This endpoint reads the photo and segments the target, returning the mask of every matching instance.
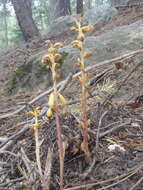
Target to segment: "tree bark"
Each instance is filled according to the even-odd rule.
[[[57,13],[57,17],[64,16],[71,14],[71,11],[70,0],[59,0],[59,5],[57,7],[57,11],[58,9]]]
[[[23,36],[25,41],[29,41],[30,40],[36,36],[39,37],[40,35],[40,34],[36,26],[32,17],[32,11],[31,4],[31,0],[12,0],[12,3],[14,8],[18,23],[22,32]]]
[[[7,12],[6,1],[4,0],[2,1],[3,5],[4,17],[4,26],[5,38],[6,48],[8,45],[8,33],[7,20]]]
[[[76,10],[77,14],[79,14],[83,13],[83,0],[77,0],[76,4],[77,2],[76,6]]]
[[[92,0],[88,0],[87,2],[89,10],[90,9],[92,8]]]

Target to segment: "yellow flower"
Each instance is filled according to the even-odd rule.
[[[84,54],[84,58],[88,58],[88,57],[92,56],[92,52],[85,52]]]
[[[50,61],[50,59],[49,55],[45,55],[42,59],[42,63],[46,63]]]
[[[70,44],[75,48],[81,49],[81,42],[77,40],[75,40]]]
[[[46,114],[48,118],[49,117],[52,117],[53,116],[53,112],[51,108],[49,108]]]
[[[49,99],[48,104],[51,109],[54,105],[54,100],[55,102],[54,97],[54,93],[51,93],[49,97]]]
[[[37,121],[40,116],[40,107],[38,106],[35,108],[33,108],[33,111],[30,111],[27,113],[35,117],[35,118]]]
[[[81,27],[82,31],[84,32],[88,32],[94,29],[93,25],[89,25]]]
[[[50,40],[46,40],[45,43],[51,47],[52,45],[53,47],[53,44]]]
[[[59,93],[58,94],[59,98],[62,104],[65,105],[67,104],[67,102],[65,98]]]
[[[49,53],[53,54],[57,53],[57,49],[53,47],[50,47],[48,50]]]
[[[62,56],[61,54],[55,54],[54,57],[55,62],[59,62],[61,60]]]
[[[70,30],[72,32],[79,32],[79,30],[75,27],[71,27]]]
[[[35,130],[36,128],[41,126],[45,123],[41,122],[38,122],[33,124],[32,123],[31,128]]]
[[[61,48],[65,45],[63,43],[59,42],[58,42],[54,44],[54,47],[57,48]]]

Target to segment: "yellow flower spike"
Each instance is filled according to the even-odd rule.
[[[49,97],[49,99],[48,104],[51,109],[53,107],[55,102],[54,97],[54,93],[51,93]]]
[[[53,112],[51,108],[49,108],[46,114],[47,117],[49,118],[53,116]]]
[[[62,58],[62,55],[60,54],[55,54],[54,57],[55,62],[59,62]]]
[[[81,27],[82,31],[85,33],[93,30],[94,28],[94,26],[92,25],[89,25]]]
[[[92,52],[85,52],[84,54],[84,58],[88,58],[88,57],[92,56]]]
[[[66,105],[67,103],[66,99],[59,93],[58,94],[59,98],[63,105]]]
[[[72,32],[79,32],[79,30],[75,27],[71,27],[70,30]]]
[[[53,54],[57,53],[57,49],[53,47],[50,47],[48,50],[49,53]]]
[[[65,45],[63,43],[59,42],[58,42],[54,44],[54,48],[61,48]]]

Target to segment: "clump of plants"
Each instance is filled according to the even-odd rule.
[[[61,116],[64,110],[66,109],[68,104],[64,97],[58,90],[57,85],[59,77],[58,70],[62,56],[58,51],[59,48],[63,47],[63,43],[59,42],[60,43],[55,43],[47,39],[46,43],[48,46],[48,54],[42,58],[42,64],[46,64],[46,68],[51,71],[52,75],[53,86],[53,90],[49,96],[48,103],[48,109],[45,115],[49,118],[47,119],[54,118],[56,123],[57,139],[58,149],[59,153],[60,167],[60,189],[63,189],[64,181],[64,165],[65,151],[67,147],[67,143],[64,141],[62,133],[61,122]],[[89,116],[90,110],[88,106],[88,99],[91,95],[89,84],[89,75],[86,71],[86,64],[85,62],[88,57],[92,56],[92,52],[86,51],[84,47],[85,34],[95,28],[91,25],[83,26],[82,23],[82,17],[75,20],[76,27],[71,27],[70,30],[77,33],[77,39],[71,42],[71,45],[75,48],[79,49],[79,56],[77,59],[77,64],[76,64],[80,71],[80,75],[78,77],[80,84],[81,89],[80,98],[80,110],[82,114],[81,117],[79,126],[81,130],[82,136],[81,149],[84,153],[86,162],[90,165],[92,158],[89,146],[89,137],[88,130],[90,122]],[[29,112],[35,117],[35,122],[32,126],[35,132],[36,152],[36,159],[39,172],[41,179],[42,184],[46,184],[46,180],[44,174],[43,176],[42,168],[40,160],[40,145],[38,135],[38,127],[42,125],[38,120],[40,117],[39,108],[34,108],[32,112]],[[104,85],[99,91],[103,94],[106,92],[110,93],[113,89],[113,85],[109,86]]]

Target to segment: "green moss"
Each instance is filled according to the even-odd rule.
[[[62,58],[60,62],[62,64],[67,56],[68,56],[68,53],[66,52],[61,52],[62,56]]]
[[[52,84],[51,77],[51,72],[46,70],[46,65],[40,64],[41,57],[40,59],[39,56],[33,56],[28,62],[28,63],[22,65],[18,67],[17,67],[16,71],[12,74],[11,79],[8,81],[7,86],[7,92],[10,94],[16,93],[18,90],[19,89],[33,90],[36,88],[37,90],[38,85],[42,84],[46,87],[45,88],[50,86]],[[62,58],[60,62],[61,65],[61,67],[68,53],[64,52],[62,52]]]
[[[18,67],[14,73],[12,75],[10,80],[8,81],[7,86],[8,92],[9,94],[14,93],[20,88],[27,88],[33,90],[33,87],[31,83],[30,85],[30,81],[31,79],[33,74],[32,74],[34,71],[34,81],[37,77],[37,80],[38,78],[40,83],[42,79],[42,75],[45,75],[47,71],[45,65],[40,65],[42,64],[35,63],[35,65],[34,65],[31,60],[31,62],[30,62],[26,64],[24,64]]]

